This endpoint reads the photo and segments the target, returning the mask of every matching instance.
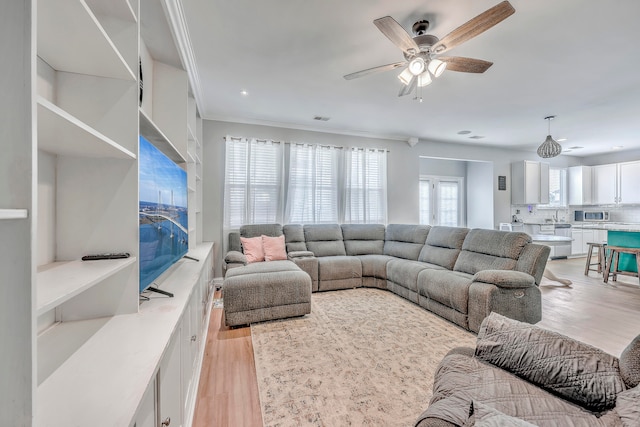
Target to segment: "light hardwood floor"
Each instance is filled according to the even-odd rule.
[[[572,287],[565,287],[555,282],[544,279],[540,286],[543,302],[543,320],[538,324],[600,348],[618,357],[624,348],[640,331],[640,287],[636,278],[620,276],[618,281],[604,284],[601,276],[594,272],[584,277],[585,258],[574,259],[550,261],[546,266],[559,277],[569,279],[573,282]],[[212,309],[197,400],[193,427],[262,426],[262,420],[250,331],[250,327],[231,329],[224,326],[222,309]]]

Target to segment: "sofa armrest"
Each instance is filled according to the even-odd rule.
[[[525,288],[535,286],[535,278],[529,274],[517,271],[507,270],[482,270],[475,274],[473,278],[473,282],[479,282],[491,284],[501,288],[512,288],[510,289]]]
[[[301,258],[313,257],[315,256],[313,252],[309,251],[293,251],[288,253],[288,258],[294,260],[292,259]]]
[[[247,261],[246,256],[242,253],[238,251],[233,251],[233,250],[226,253],[224,260],[226,264],[241,264],[246,265]]]

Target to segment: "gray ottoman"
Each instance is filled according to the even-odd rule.
[[[224,312],[227,326],[245,325],[257,322],[300,316],[311,313],[311,278],[294,263],[287,260],[254,263],[228,270],[222,286]]]

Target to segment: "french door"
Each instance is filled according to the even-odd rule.
[[[420,179],[420,223],[428,225],[455,226],[462,226],[464,221],[463,218],[463,206],[464,178],[460,177],[445,177],[423,176]]]

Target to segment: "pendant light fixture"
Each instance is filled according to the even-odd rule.
[[[558,156],[562,151],[562,146],[556,141],[551,137],[550,127],[550,123],[556,116],[548,116],[544,118],[548,121],[548,134],[545,141],[539,146],[537,150],[537,154],[542,158],[552,158]]]

